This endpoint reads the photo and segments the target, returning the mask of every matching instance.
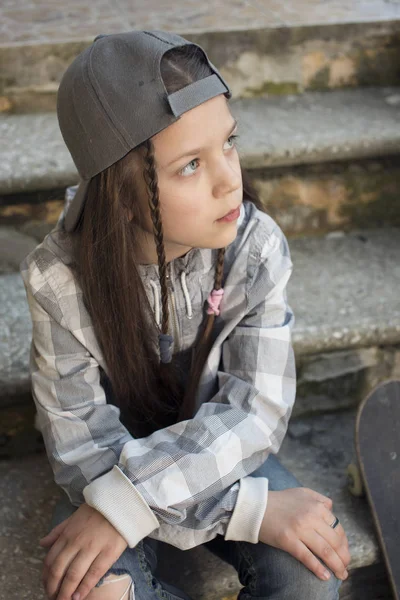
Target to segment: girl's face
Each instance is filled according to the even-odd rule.
[[[174,123],[154,136],[152,140],[155,150],[155,157],[158,180],[160,205],[167,262],[185,254],[193,247],[208,248],[220,248],[229,245],[237,236],[237,219],[230,222],[217,221],[229,212],[241,206],[243,198],[242,179],[238,153],[232,136],[236,133],[235,121],[230,112],[226,98],[221,94],[185,113]],[[145,194],[140,200],[144,221],[138,229],[139,262],[143,264],[157,264],[157,256],[153,236],[153,228],[147,198]]]

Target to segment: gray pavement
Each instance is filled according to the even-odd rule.
[[[343,0],[300,0],[296,2],[273,0],[232,0],[228,3],[212,0],[200,4],[197,0],[180,1],[172,3],[168,0],[139,0],[133,3],[129,0],[116,0],[112,4],[104,0],[84,4],[78,0],[69,0],[68,4],[50,2],[46,0],[34,0],[18,3],[14,0],[2,0],[0,15],[2,45],[29,43],[79,40],[85,38],[92,38],[100,32],[113,33],[138,28],[192,31],[245,29],[269,27],[307,26],[331,23],[339,24],[400,19],[400,4],[392,0],[357,0],[350,2]]]
[[[288,297],[293,306],[297,321],[293,333],[293,343],[298,353],[302,354],[384,344],[400,343],[400,231],[397,227],[348,232],[335,232],[322,237],[312,237],[291,239],[289,245],[291,249],[294,271],[288,286]]]
[[[20,262],[29,252],[35,248],[38,242],[34,237],[27,235],[11,226],[3,227],[0,226],[0,274],[12,273],[18,271]]]

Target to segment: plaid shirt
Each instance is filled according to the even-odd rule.
[[[224,296],[214,326],[212,347],[201,376],[193,417],[157,431],[146,437],[135,440],[119,419],[120,410],[108,398],[102,377],[107,373],[107,366],[97,343],[91,320],[82,300],[82,292],[70,267],[72,256],[68,235],[62,229],[65,208],[56,226],[21,263],[20,269],[25,285],[33,326],[30,360],[32,390],[39,424],[56,481],[76,507],[85,501],[104,515],[133,548],[146,535],[186,550],[221,535],[227,540],[240,540],[256,543],[268,498],[268,479],[250,476],[272,453],[277,453],[286,432],[296,393],[296,369],[291,337],[295,317],[287,302],[286,288],[293,267],[286,237],[276,222],[249,202],[243,202],[236,238],[226,249],[224,272]],[[171,277],[174,291],[175,351],[190,351],[202,321],[208,295],[213,288],[217,250],[194,248],[184,256],[171,261]],[[140,270],[152,309],[157,312],[160,289],[157,265],[140,265]],[[76,187],[67,189],[66,199],[75,193]]]

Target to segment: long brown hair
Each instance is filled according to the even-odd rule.
[[[109,378],[103,372],[103,383],[113,401],[121,410],[120,419],[133,436],[143,437],[158,429],[193,416],[196,391],[203,367],[211,347],[210,333],[216,316],[206,314],[197,337],[194,355],[187,384],[184,390],[174,355],[170,363],[160,363],[158,351],[158,337],[160,330],[155,320],[137,265],[137,240],[127,215],[128,209],[137,223],[141,222],[138,199],[139,189],[146,185],[157,253],[162,299],[162,316],[161,333],[169,333],[169,315],[166,273],[167,267],[159,202],[159,193],[153,146],[150,138],[91,180],[83,212],[75,231],[69,234],[73,243],[76,275],[83,294],[83,301],[92,319],[95,334],[107,365]],[[166,90],[170,94],[193,82],[204,78],[212,74],[201,52],[192,45],[167,51],[162,60],[161,72]],[[260,210],[264,208],[246,172],[242,168],[243,188],[243,200],[252,201]],[[225,247],[218,250],[214,287],[219,290],[222,286]]]

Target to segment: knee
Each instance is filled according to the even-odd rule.
[[[339,600],[339,589],[342,582],[330,571],[331,577],[327,580],[322,580],[300,562],[294,578],[287,577],[283,579],[281,591],[284,591],[284,597],[297,600]]]
[[[342,582],[328,569],[331,575],[328,581],[320,579],[301,562],[285,551],[264,544],[257,556],[252,556],[252,574],[249,578],[250,587],[254,588],[253,592],[258,596],[265,596],[274,600],[283,597],[292,600],[339,600],[339,589]]]
[[[271,581],[267,582],[265,589],[260,589],[256,591],[262,595],[266,593],[268,598],[285,598],[292,600],[339,600],[339,589],[342,581],[336,578],[332,572],[330,579],[326,581],[320,579],[315,574],[305,567],[297,572],[295,576],[291,573],[282,573],[278,584],[271,585]]]
[[[301,570],[301,574],[298,579],[294,584],[296,588],[294,597],[297,600],[310,600],[311,597],[314,600],[339,600],[339,589],[342,583],[330,570],[330,579],[326,581],[322,580],[307,568],[305,567]]]

